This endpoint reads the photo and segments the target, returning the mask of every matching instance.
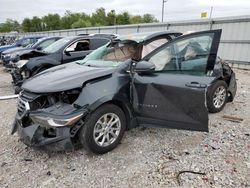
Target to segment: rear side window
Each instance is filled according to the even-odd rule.
[[[89,40],[85,39],[84,40],[80,40],[75,42],[68,47],[67,47],[66,51],[75,52],[83,51],[87,51],[91,49],[90,48]]]
[[[95,39],[90,39],[90,50],[94,50],[108,43],[109,42],[111,41],[109,39],[101,38],[93,38]]]

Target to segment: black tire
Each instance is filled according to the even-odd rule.
[[[108,152],[112,150],[118,145],[122,138],[124,134],[126,127],[126,119],[124,113],[118,106],[111,104],[104,104],[91,114],[89,118],[86,121],[86,122],[79,132],[79,139],[84,148],[94,153],[99,154],[103,154]],[[119,134],[115,140],[114,142],[107,146],[100,146],[95,142],[94,137],[94,128],[97,122],[103,115],[107,114],[108,113],[112,113],[118,116],[120,120],[120,130]]]
[[[228,91],[227,89],[228,87],[225,81],[219,80],[215,82],[211,87],[208,94],[207,103],[208,111],[211,113],[216,113],[221,111],[224,107],[227,102],[228,98]],[[224,88],[226,93],[224,100],[222,104],[223,105],[220,105],[216,107],[214,103],[214,99],[216,91],[219,88]]]

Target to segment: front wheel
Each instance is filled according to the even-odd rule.
[[[208,99],[207,104],[209,112],[213,113],[220,112],[224,107],[227,101],[228,96],[227,85],[225,81],[220,80],[216,82],[211,86],[210,92],[208,94]]]
[[[85,124],[80,131],[79,134],[80,143],[88,150],[94,153],[101,154],[107,153],[112,150],[118,145],[124,134],[126,126],[126,121],[125,116],[122,110],[118,106],[111,104],[105,104],[92,113],[90,117],[87,119]]]

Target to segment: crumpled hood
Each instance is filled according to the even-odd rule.
[[[23,89],[31,92],[38,93],[44,93],[59,92],[68,90],[81,87],[83,83],[89,80],[108,75],[112,74],[115,70],[115,68],[103,68],[91,67],[77,64],[76,62],[72,62],[67,64],[54,67],[44,71],[38,74],[24,82],[22,86]]]

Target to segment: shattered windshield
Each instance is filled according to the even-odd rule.
[[[138,43],[137,43],[133,41],[117,41],[110,43],[95,50],[87,56],[82,60],[76,62],[79,64],[90,66],[104,66],[113,67],[117,66],[123,62],[128,59],[139,59],[141,54],[139,48],[140,50]]]

